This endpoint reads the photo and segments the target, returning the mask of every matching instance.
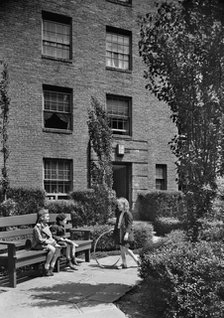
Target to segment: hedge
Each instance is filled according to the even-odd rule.
[[[83,224],[89,225],[100,224],[105,224],[105,223],[108,219],[110,217],[114,215],[113,208],[114,210],[114,205],[112,204],[112,206],[111,215],[107,214],[108,201],[104,203],[107,204],[103,210],[103,202],[99,202],[95,193],[93,189],[85,189],[87,190],[75,191],[70,194],[71,199],[74,200],[75,206],[75,213],[79,216],[80,216],[83,222]],[[112,198],[112,203],[115,201]]]
[[[155,219],[159,217],[173,217],[178,218],[182,216],[185,208],[184,197],[183,193],[179,191],[161,191],[151,191],[143,194],[141,193],[139,194],[137,199],[138,211],[141,220],[145,220],[147,221],[154,222]]]
[[[45,192],[41,189],[29,189],[23,188],[19,187],[21,188],[9,188],[7,192],[7,200],[5,205],[4,202],[3,192],[1,190],[0,193],[0,201],[4,204],[0,204],[0,215],[4,216],[9,214],[9,211],[7,211],[8,207],[12,205],[9,199],[11,199],[15,202],[15,206],[14,213],[12,214],[19,215],[35,213],[42,207],[44,206],[45,202]]]

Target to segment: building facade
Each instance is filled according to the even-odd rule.
[[[139,57],[138,46],[140,28],[138,24],[138,16],[154,10],[152,1],[145,0],[0,0],[0,59],[7,61],[10,81],[9,92],[10,99],[9,140],[10,155],[8,161],[10,185],[14,187],[43,188],[51,199],[64,199],[70,191],[85,189],[89,186],[88,171],[91,154],[88,149],[89,140],[87,122],[91,96],[96,97],[107,110],[113,135],[113,156],[114,188],[119,196],[126,196],[131,202],[135,202],[138,193],[154,189],[169,190],[176,190],[174,157],[171,153],[168,143],[174,134],[175,129],[171,121],[168,107],[155,99],[145,88],[146,83],[143,76],[145,66]]]

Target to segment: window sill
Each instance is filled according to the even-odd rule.
[[[128,140],[132,140],[132,136],[128,135],[123,135],[115,134],[113,135],[112,133],[112,138],[116,140],[117,139],[121,140],[119,139]]]
[[[132,3],[127,3],[117,0],[106,0],[107,2],[111,2],[117,4],[124,5],[122,6],[132,7]]]
[[[72,130],[55,129],[51,128],[43,128],[43,131],[48,133],[52,133],[65,134],[72,134]]]
[[[42,57],[41,55],[42,59],[44,59],[56,61],[65,63],[72,64],[73,63],[71,59],[64,59],[56,58],[49,56],[42,55]]]
[[[106,70],[115,71],[124,73],[131,74],[132,72],[132,70],[127,70],[116,68],[106,66]]]

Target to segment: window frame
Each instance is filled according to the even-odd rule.
[[[105,1],[112,2],[113,3],[122,5],[127,6],[132,6],[132,0],[127,0],[127,2],[120,0],[107,0]]]
[[[122,72],[128,72],[128,73],[132,71],[132,32],[128,30],[121,29],[112,27],[110,26],[106,26],[106,42],[105,55],[106,69],[119,71]],[[107,50],[107,44],[108,44],[107,40],[107,36],[108,34],[125,37],[129,39],[129,49],[128,62],[129,66],[127,69],[123,68],[116,67],[107,65],[107,59],[108,61],[107,52],[109,52],[119,54],[116,52]],[[111,61],[113,60],[111,57]],[[125,56],[125,54],[123,54],[124,56]],[[112,41],[111,43],[113,43]],[[126,57],[127,55],[126,53]],[[123,61],[124,63],[124,60]]]
[[[156,175],[155,184],[156,190],[160,190],[165,191],[167,190],[167,182],[168,184],[167,175],[167,165],[165,164],[156,164]],[[162,178],[158,178],[157,169],[162,169],[163,178],[162,176]],[[161,182],[160,187],[161,188],[158,188],[157,183],[157,182]]]
[[[41,37],[41,48],[42,56],[43,58],[57,60],[66,62],[66,61],[70,62],[72,59],[72,19],[71,17],[50,12],[42,11],[42,18]],[[60,57],[49,55],[44,53],[44,21],[54,22],[55,24],[58,23],[63,24],[69,26],[70,30],[69,41],[69,46],[68,44],[69,50],[68,49],[69,54],[69,57],[67,58]],[[58,44],[62,45],[61,43],[53,42],[56,46]]]
[[[115,129],[112,128],[110,123],[109,123],[112,133],[113,136],[132,137],[132,97],[126,96],[117,95],[113,94],[106,94],[106,108],[108,116],[109,122],[113,117],[112,115],[108,114],[108,99],[111,99],[121,101],[127,101],[128,105],[128,124],[129,128],[127,133],[120,133],[118,132],[122,130],[117,129],[117,132],[119,133],[114,133]],[[118,117],[119,119],[119,115],[117,115],[117,119]],[[116,116],[116,115],[114,116],[115,118]]]
[[[61,87],[48,85],[43,85],[42,91],[42,95],[43,121],[43,130],[46,131],[52,132],[67,133],[72,133],[73,129],[73,90],[70,88]],[[69,95],[69,104],[70,112],[67,113],[61,112],[58,110],[54,111],[45,109],[45,92],[49,92],[54,93],[52,92],[58,93],[65,94]],[[64,114],[68,114],[69,118],[69,124],[68,122],[69,127],[70,128],[66,129],[55,127],[45,127],[45,113],[52,113],[50,112],[55,113]]]
[[[73,187],[73,160],[71,159],[56,158],[52,158],[46,157],[47,158],[43,158],[43,186],[45,191],[50,199],[56,199],[59,197],[63,198],[68,197],[68,194],[72,191]],[[52,192],[48,192],[46,188],[47,187],[46,182],[54,182],[56,183],[55,187],[58,189],[60,185],[57,183],[62,182],[62,179],[58,178],[59,179],[49,179],[45,178],[46,174],[46,163],[48,162],[53,162],[59,165],[59,163],[64,162],[68,163],[69,167],[69,181],[63,180],[63,182],[67,182],[68,183],[69,191],[67,192],[58,192],[60,191]],[[47,186],[52,187],[53,187],[52,183]],[[61,185],[64,187],[66,187],[66,183],[65,185]],[[56,172],[57,174],[59,170],[56,170]]]

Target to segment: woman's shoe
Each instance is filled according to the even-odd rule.
[[[122,266],[121,264],[122,269],[127,269],[128,268],[127,265],[122,264]]]

